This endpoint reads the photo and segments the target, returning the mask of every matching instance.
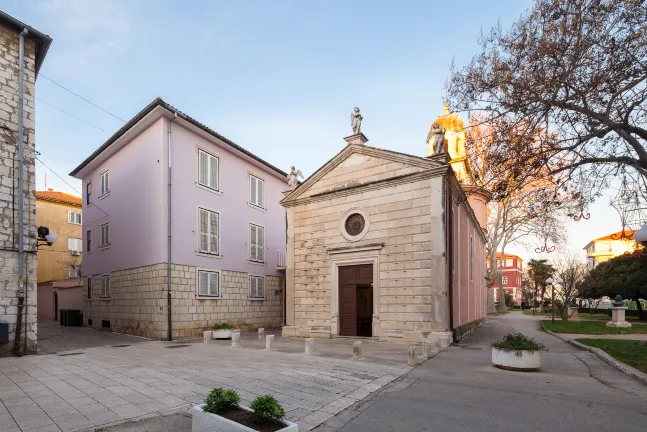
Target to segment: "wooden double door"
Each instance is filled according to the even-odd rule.
[[[372,336],[373,296],[373,268],[372,264],[363,265],[343,266],[339,267],[339,322],[340,320],[339,334],[343,336],[364,336],[368,337]]]

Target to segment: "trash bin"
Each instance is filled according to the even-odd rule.
[[[8,337],[9,331],[9,326],[8,322],[0,321],[0,343],[9,341]]]
[[[66,309],[59,309],[59,321],[61,326],[68,326],[68,319],[67,314],[68,310]]]
[[[67,325],[70,326],[81,326],[83,321],[83,315],[81,310],[67,310]]]

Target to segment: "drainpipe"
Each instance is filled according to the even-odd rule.
[[[168,318],[167,339],[172,342],[172,296],[171,289],[172,285],[171,281],[172,254],[172,245],[171,210],[172,196],[171,192],[172,188],[171,173],[172,173],[171,150],[171,129],[172,123],[177,117],[177,112],[175,112],[173,118],[168,121],[168,138],[167,142],[168,146],[168,196],[168,207],[167,211],[168,221],[168,243],[167,247],[168,251],[167,262],[167,304]]]
[[[24,132],[23,115],[24,93],[24,37],[28,34],[28,30],[24,28],[19,35],[19,102],[18,106],[19,128],[18,132],[19,156],[18,217],[18,267],[19,285],[16,328],[13,351],[16,355],[20,355],[20,338],[23,310],[25,306],[25,294],[24,229],[23,211],[24,207],[23,175],[24,167]],[[27,345],[23,349],[24,354],[27,350]],[[26,323],[25,325],[25,337],[27,333]],[[27,315],[25,310],[25,324]]]

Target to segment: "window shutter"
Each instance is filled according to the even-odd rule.
[[[210,212],[210,217],[209,236],[210,244],[209,251],[215,254],[219,254],[218,236],[219,232],[219,220],[218,222],[219,215],[214,212]]]
[[[260,298],[264,298],[264,278],[262,277],[257,277],[257,297]]]
[[[110,174],[108,171],[105,175],[105,182],[106,192],[109,192],[110,190],[109,182]]]
[[[257,255],[257,228],[254,224],[250,224],[250,259],[254,261],[258,260]]]
[[[218,177],[219,179],[218,172],[219,170],[218,159],[214,157],[210,157],[210,182],[209,186],[214,189],[218,190]]]
[[[209,274],[209,295],[214,296],[218,296],[219,294],[219,277],[218,273],[214,272],[213,272]]]
[[[209,295],[209,273],[208,273],[204,271],[200,271],[199,273],[198,288],[198,295],[202,296],[206,296]]]
[[[257,201],[257,193],[256,178],[252,176],[250,176],[250,182],[249,180],[250,190],[250,203],[256,205]]]
[[[199,227],[200,233],[200,251],[209,252],[208,223],[209,214],[206,210],[200,209],[199,223],[200,229]]]
[[[207,176],[208,170],[208,157],[206,153],[199,151],[198,172],[199,170],[198,176],[198,180],[199,184],[203,185],[208,186]]]
[[[252,276],[249,276],[249,297],[255,297],[256,293],[256,285],[255,280],[256,278]]]
[[[257,186],[258,184],[257,191],[257,205],[262,208],[264,207],[264,181],[257,179]]]
[[[257,260],[260,262],[264,262],[264,228],[262,227],[257,227]]]

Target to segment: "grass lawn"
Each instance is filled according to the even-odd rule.
[[[609,320],[612,318],[609,315],[602,313],[593,314],[589,313],[579,313],[578,316],[582,318],[592,319]],[[638,317],[631,316],[627,316],[625,317],[627,321],[638,321]]]
[[[536,309],[534,315],[537,316],[552,316],[551,313],[548,312],[540,313],[538,309]],[[525,315],[533,315],[533,313],[532,309],[527,309],[523,311],[524,316]]]
[[[577,341],[585,345],[602,349],[616,359],[643,372],[647,372],[647,345],[644,341],[609,339],[577,339]]]
[[[550,320],[542,320],[542,323],[545,329],[558,333],[574,333],[593,334],[616,333],[647,333],[647,325],[643,324],[633,323],[631,328],[614,328],[606,327],[606,321],[564,321],[556,319],[555,323],[553,325]]]

